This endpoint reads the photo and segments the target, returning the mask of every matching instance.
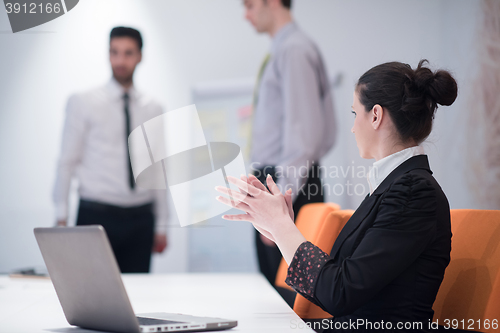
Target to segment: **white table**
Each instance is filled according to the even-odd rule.
[[[170,312],[201,316],[221,317],[238,321],[238,326],[225,332],[312,332],[277,293],[262,275],[258,274],[160,274],[156,275],[140,274],[127,274],[122,277],[135,313],[159,312]],[[67,322],[50,280],[24,279],[13,279],[3,275],[0,279],[0,332],[97,332],[70,326]]]

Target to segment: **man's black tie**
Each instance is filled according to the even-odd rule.
[[[130,124],[129,103],[129,96],[127,92],[123,96],[124,101],[125,123],[126,127],[125,131],[126,137],[127,166],[128,172],[129,185],[131,189],[134,189],[135,185],[135,183],[131,165],[129,149],[128,144],[128,137],[131,131],[130,130]]]

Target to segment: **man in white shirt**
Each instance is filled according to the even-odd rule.
[[[67,104],[61,151],[53,194],[56,210],[57,226],[67,226],[68,196],[72,177],[78,178],[80,201],[77,220],[77,225],[101,224],[106,231],[120,268],[122,272],[149,272],[151,252],[163,252],[167,244],[166,232],[167,212],[166,193],[162,190],[145,190],[137,187],[132,174],[127,141],[129,133],[144,122],[163,113],[161,106],[143,94],[137,91],[133,85],[133,74],[142,57],[142,38],[138,30],[124,27],[115,27],[110,33],[110,60],[113,76],[111,80],[105,85],[70,97]]]
[[[321,179],[319,173],[319,161],[333,146],[335,138],[335,126],[333,104],[327,72],[317,45],[307,36],[293,20],[290,10],[292,0],[244,0],[246,11],[245,16],[259,33],[267,33],[272,39],[270,50],[261,67],[255,94],[251,144],[251,167],[254,171],[255,176],[265,184],[266,175],[270,174],[277,183],[283,194],[288,189],[292,188],[293,209],[296,217],[302,205],[324,201]],[[256,244],[260,270],[273,286],[281,257],[281,253],[274,243],[256,231]]]

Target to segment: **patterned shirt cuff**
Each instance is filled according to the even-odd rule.
[[[314,300],[314,288],[322,266],[328,259],[329,255],[308,241],[306,241],[299,246],[289,266],[287,276],[285,282],[303,296],[311,302],[316,303]]]

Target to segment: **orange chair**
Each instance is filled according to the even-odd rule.
[[[500,328],[500,276],[500,211],[484,210],[467,210],[451,210],[452,244],[451,261],[446,270],[443,282],[438,292],[433,308],[435,312],[433,320],[444,326],[452,325],[454,319],[459,329],[487,332],[499,332]],[[494,319],[498,320],[496,330],[492,323]]]
[[[324,220],[311,230],[310,229],[305,234],[299,226],[298,227],[306,239],[317,246],[326,253],[330,253],[332,247],[337,237],[342,229],[354,212],[353,210],[336,210],[329,213]],[[303,319],[319,319],[332,317],[332,315],[324,311],[319,307],[306,299],[302,295],[297,294],[293,308],[297,315]],[[283,282],[285,280],[288,266],[283,259],[280,265],[280,270],[284,270]]]
[[[310,241],[314,240],[328,214],[336,210],[340,210],[340,205],[333,203],[313,203],[304,205],[300,210],[296,218],[296,225],[306,239]],[[288,266],[284,260],[282,259],[276,275],[275,286],[293,291],[294,290],[285,283]]]

